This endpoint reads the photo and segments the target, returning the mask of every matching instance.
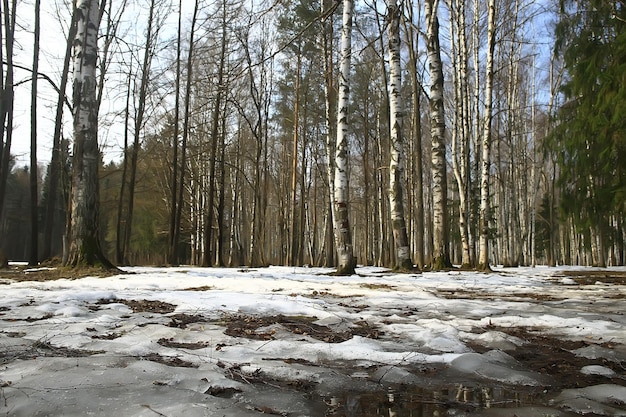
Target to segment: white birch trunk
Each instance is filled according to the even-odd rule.
[[[495,44],[495,0],[489,0],[488,9],[488,33],[487,56],[484,115],[484,121],[482,141],[481,180],[481,184],[479,238],[479,252],[478,269],[490,270],[488,253],[489,247],[488,223],[489,221],[489,192],[490,170],[491,161],[490,158],[491,142],[492,102],[493,77],[494,73],[493,67]]]
[[[108,268],[113,267],[104,256],[99,243],[99,199],[98,172],[100,161],[97,136],[98,122],[97,118],[98,106],[96,91],[96,65],[98,58],[97,40],[100,15],[98,0],[78,0],[76,5],[77,21],[77,32],[73,47],[73,56],[74,72],[73,76],[74,132],[73,165],[70,208],[71,212],[71,219],[68,227],[69,253],[67,264],[71,266],[92,266],[96,265]]]
[[[390,74],[389,87],[390,129],[390,185],[389,190],[390,214],[396,250],[396,269],[405,270],[413,270],[413,264],[410,257],[410,250],[405,221],[402,180],[404,171],[403,130],[402,132],[403,116],[401,90],[402,86],[400,46],[400,26],[401,10],[398,6],[396,0],[388,0],[389,48]]]
[[[432,171],[433,183],[432,187],[433,199],[433,239],[432,270],[438,270],[451,267],[449,255],[449,239],[447,215],[447,183],[445,137],[445,118],[443,96],[444,98],[444,79],[439,38],[439,23],[437,12],[439,0],[427,0],[425,4],[427,28],[427,48],[430,77],[430,95],[429,99],[430,105],[432,156]]]
[[[451,150],[453,171],[456,181],[459,194],[459,226],[462,248],[462,268],[469,268],[472,263],[470,252],[469,217],[470,210],[469,197],[470,180],[469,169],[469,108],[470,102],[467,82],[469,78],[467,62],[469,58],[468,55],[465,22],[465,6],[463,1],[452,1],[449,6],[453,22],[450,25],[450,35],[452,46],[454,74],[454,96],[455,108]]]
[[[335,235],[338,257],[337,274],[353,274],[356,263],[353,253],[353,246],[349,219],[348,202],[349,195],[348,182],[348,128],[349,85],[351,64],[351,45],[352,25],[354,2],[350,0],[343,0],[343,19],[341,43],[341,54],[337,122],[337,138],[335,154],[335,179],[334,183],[335,225]]]

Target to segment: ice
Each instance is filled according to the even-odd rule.
[[[458,371],[458,372],[482,379],[490,380],[508,384],[538,386],[542,384],[542,377],[537,374],[519,369],[515,369],[518,364],[510,357],[501,351],[489,351],[484,354],[472,353],[467,353],[461,355],[450,363],[451,369]]]
[[[603,384],[577,389],[569,389],[565,390],[556,398],[555,402],[563,408],[583,414],[593,414],[607,416],[626,416],[626,410],[622,408],[626,405],[626,387],[610,384]]]
[[[595,365],[588,365],[590,366],[585,366],[581,369],[581,373],[588,375],[599,375],[601,376],[612,377],[616,375],[616,372],[609,368],[603,366]]]

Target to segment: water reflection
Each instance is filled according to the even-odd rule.
[[[390,388],[386,391],[374,392],[347,392],[325,399],[329,409],[325,416],[342,417],[441,417],[449,415],[451,409],[470,411],[495,407],[502,408],[520,407],[541,402],[542,392],[524,391],[517,391],[500,387],[488,387],[457,385],[435,389],[411,386],[401,386]]]

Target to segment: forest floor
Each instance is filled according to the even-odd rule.
[[[565,268],[505,269],[488,275],[457,271],[411,275],[392,274],[382,269],[362,268],[351,278],[331,277],[325,269],[289,268],[249,269],[165,268],[129,268],[124,275],[59,268],[15,266],[0,273],[0,415],[114,415],[299,416],[508,416],[626,416],[626,269]]]

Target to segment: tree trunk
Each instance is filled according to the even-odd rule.
[[[401,11],[395,0],[388,0],[390,78],[389,87],[390,129],[390,186],[389,190],[390,212],[396,252],[396,262],[395,269],[402,270],[410,270],[414,268],[410,255],[410,250],[404,213],[403,185],[402,187],[404,168],[403,127],[403,110],[401,92],[402,87],[400,53],[400,25]]]
[[[354,4],[353,0],[343,0],[343,19],[341,49],[340,72],[338,105],[337,122],[337,138],[335,156],[334,200],[335,208],[335,237],[338,256],[338,267],[336,273],[340,275],[350,275],[355,272],[356,260],[353,254],[352,232],[350,227],[348,202],[349,198],[348,179],[348,159],[349,148],[347,135],[349,127],[348,116],[350,77],[352,20]]]
[[[215,197],[215,176],[216,168],[217,146],[219,139],[219,123],[220,119],[224,86],[223,87],[226,56],[226,4],[223,3],[222,27],[218,74],[217,87],[217,92],[212,117],[210,158],[209,163],[209,175],[208,179],[209,183],[208,191],[207,214],[207,219],[204,231],[204,255],[203,266],[209,266],[213,264],[214,259],[211,255],[211,249],[213,238],[214,205]],[[219,244],[214,246],[218,248]],[[225,129],[224,125],[221,129]]]
[[[415,28],[417,23],[413,15],[413,5],[409,5],[409,21],[405,30],[408,39],[409,57],[409,75],[411,80],[412,94],[412,123],[411,130],[413,151],[411,155],[413,183],[414,205],[413,215],[414,221],[413,233],[415,237],[414,242],[415,263],[419,269],[423,269],[425,261],[424,248],[424,221],[423,180],[422,147],[421,104],[421,86],[418,77],[418,41],[419,32]]]
[[[332,13],[324,21],[322,39],[323,42],[322,46],[324,57],[324,85],[326,137],[327,171],[329,190],[329,204],[325,224],[327,225],[325,236],[326,255],[324,266],[330,267],[335,265],[335,252],[333,235],[335,214],[334,189],[335,163],[334,158],[336,146],[335,138],[336,134],[334,127],[336,124],[333,120],[335,98],[336,100],[336,93],[333,82],[333,69],[332,48],[333,32]],[[330,9],[330,0],[321,0],[322,15],[326,16]]]
[[[467,65],[468,58],[465,19],[465,3],[461,1],[452,1],[450,6],[452,21],[450,25],[450,33],[452,42],[454,90],[454,103],[455,107],[451,147],[453,172],[456,180],[459,196],[459,231],[461,239],[462,251],[461,263],[463,268],[469,268],[472,264],[470,249],[469,224],[470,202],[469,190],[471,186],[469,168],[469,121],[470,117],[469,110],[470,102],[467,83],[469,76]]]
[[[3,0],[4,18],[3,24],[4,28],[6,55],[6,74],[0,73],[3,76],[2,95],[0,103],[0,217],[3,211],[8,176],[11,169],[10,161],[13,130],[14,79],[13,56],[14,38],[16,19],[16,14],[17,0],[12,1],[11,7],[9,7],[9,0]],[[3,70],[5,65],[0,65]]]
[[[34,266],[38,264],[38,242],[39,238],[38,205],[38,178],[37,155],[37,105],[39,54],[40,32],[40,0],[35,0],[35,16],[34,39],[32,80],[31,91],[31,145],[30,168],[30,194],[31,228],[31,243],[29,261],[29,265]]]
[[[191,89],[193,74],[192,64],[194,45],[195,28],[198,10],[198,0],[194,4],[194,8],[190,32],[190,40],[186,66],[187,70],[187,76],[185,92],[184,114],[181,149],[181,159],[180,166],[181,168],[179,182],[177,186],[178,192],[176,207],[176,219],[175,230],[178,234],[181,228],[185,178],[185,173],[187,161],[187,145],[189,133],[189,123],[191,108]]]
[[[491,162],[490,156],[491,144],[492,100],[492,95],[494,71],[493,66],[495,46],[495,0],[490,0],[488,7],[488,33],[487,56],[486,76],[483,135],[482,140],[481,180],[480,197],[479,252],[478,269],[483,270],[490,270],[489,259],[489,197],[490,168]]]
[[[129,130],[130,108],[131,87],[132,75],[132,64],[129,70],[126,99],[126,104],[124,112],[124,135],[123,156],[121,181],[120,196],[118,200],[118,204],[116,228],[116,261],[118,265],[124,263],[124,257],[125,251],[124,246],[126,242],[124,238],[124,230],[123,223],[129,221],[127,216],[124,215],[124,197],[126,193],[126,179],[128,167],[128,148]]]
[[[97,0],[78,0],[76,10],[78,16],[73,58],[74,62],[73,96],[74,110],[74,142],[70,213],[71,219],[68,232],[69,249],[67,265],[74,267],[89,266],[98,266],[106,268],[113,268],[112,264],[106,259],[100,246],[99,235],[99,198],[98,173],[100,162],[100,155],[98,147],[98,132],[96,82],[96,64],[98,60],[97,45],[99,20],[100,16]]]
[[[171,184],[169,225],[168,236],[168,263],[171,265],[177,265],[179,261],[178,256],[178,245],[180,233],[180,223],[178,220],[178,180],[179,164],[178,160],[180,103],[181,55],[182,10],[182,0],[179,0],[178,15],[177,38],[177,52],[176,65],[175,88],[174,127],[172,139],[172,148],[173,152]]]
[[[430,102],[432,149],[433,207],[433,257],[431,266],[433,270],[439,270],[451,267],[449,252],[449,241],[447,203],[447,180],[445,134],[444,93],[444,80],[439,37],[438,0],[427,0],[425,4],[426,8],[428,61],[431,81],[429,102]]]
[[[296,76],[294,88],[295,92],[295,97],[293,115],[293,131],[291,179],[291,194],[289,236],[287,260],[287,264],[293,266],[297,264],[297,258],[299,250],[300,239],[297,232],[297,195],[298,173],[298,149],[300,122],[300,90],[302,58],[302,53],[298,47],[296,61]]]

